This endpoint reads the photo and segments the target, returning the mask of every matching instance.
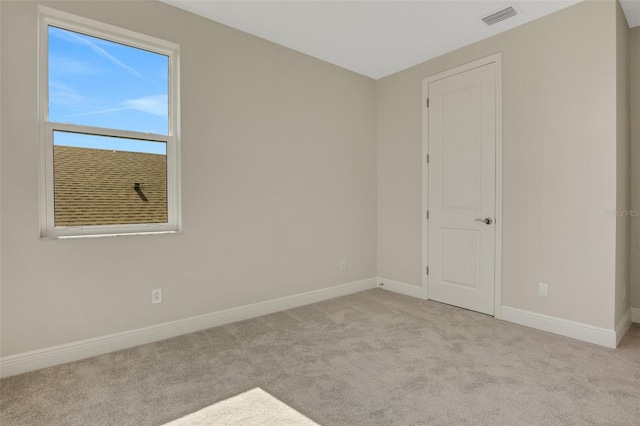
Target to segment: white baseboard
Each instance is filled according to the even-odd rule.
[[[423,291],[422,287],[419,287],[400,282],[387,279],[386,278],[378,277],[377,279],[379,288],[409,296],[423,299]]]
[[[616,348],[631,324],[631,319],[634,314],[640,319],[640,309],[630,309],[620,321],[614,330],[591,326],[586,324],[506,306],[502,306],[501,312],[503,320],[564,336],[612,348]],[[400,282],[378,277],[378,288],[418,298],[423,298],[423,288]]]
[[[640,308],[631,308],[631,321],[634,323],[640,323]]]
[[[556,334],[612,348],[617,347],[616,331],[573,321],[528,311],[510,307],[502,306],[502,319],[511,322]]]
[[[629,329],[632,323],[631,318],[631,309],[629,308],[620,320],[616,325],[615,329],[616,337],[616,348],[624,336]]]
[[[0,377],[8,377],[43,368],[61,364],[161,340],[222,325],[326,300],[374,288],[377,286],[377,278],[368,279],[253,304],[146,327],[28,352],[0,358]]]

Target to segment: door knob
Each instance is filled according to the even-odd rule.
[[[493,220],[491,218],[487,218],[481,219],[483,218],[479,218],[475,220],[478,221],[483,222],[488,225],[489,225],[493,223]]]

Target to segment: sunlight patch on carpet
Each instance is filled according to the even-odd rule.
[[[319,425],[271,395],[260,388],[255,388],[225,400],[213,404],[198,411],[166,424],[172,426],[213,425],[242,426],[275,425],[286,425],[319,426]]]

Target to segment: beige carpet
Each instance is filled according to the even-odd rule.
[[[318,426],[317,424],[259,388],[251,390],[217,403],[177,420],[167,423],[166,426],[197,426],[204,425],[247,426],[273,425],[292,426]]]
[[[319,425],[464,425],[475,424],[498,425],[640,425],[640,326],[634,325],[617,350],[613,350],[499,321],[481,314],[376,289],[101,356],[5,379],[0,382],[0,425],[163,425],[258,387]]]

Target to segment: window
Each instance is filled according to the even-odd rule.
[[[173,232],[180,230],[178,102],[178,45],[47,8],[40,7],[40,40],[39,99],[41,135],[41,237],[68,237]]]

